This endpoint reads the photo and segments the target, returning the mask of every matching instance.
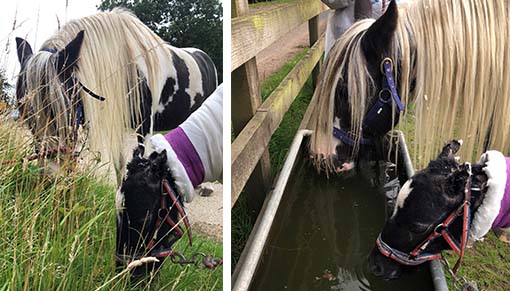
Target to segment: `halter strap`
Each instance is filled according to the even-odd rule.
[[[105,101],[106,99],[106,98],[95,93],[84,85],[73,75],[72,77],[75,82],[88,94],[92,97],[100,101]],[[50,48],[42,48],[40,51],[48,52],[52,54],[56,54],[57,52],[57,50]]]
[[[51,53],[51,54],[55,54],[57,51],[57,50],[50,48],[43,48],[39,51],[43,51]]]
[[[393,77],[393,62],[391,58],[385,57],[381,63],[381,73],[383,74],[382,89],[379,93],[381,97],[381,93],[387,91],[391,96],[397,106],[395,114],[398,116],[400,112],[406,110],[398,95]],[[370,138],[364,138],[362,135],[358,140],[349,132],[337,127],[333,127],[333,136],[345,143],[353,147],[357,143],[364,145],[373,145],[374,141]],[[375,102],[367,112],[363,120],[363,128],[370,128],[369,124],[371,123],[378,122],[381,117],[379,115],[383,107],[378,107],[379,102]],[[379,97],[382,103],[388,103],[389,101],[384,101]]]
[[[92,97],[100,101],[105,101],[106,99],[106,98],[95,93],[84,85],[83,84],[83,83],[75,78],[75,80],[81,88],[82,89],[88,94]]]
[[[353,147],[356,142],[355,138],[348,132],[343,130],[342,129],[337,127],[333,127],[333,136],[339,139],[345,143]],[[363,145],[373,145],[373,143],[372,139],[368,138],[360,137],[359,139],[359,143]]]
[[[382,61],[382,72],[386,79],[386,82],[383,82],[383,90],[389,90],[397,106],[398,110],[397,114],[401,113],[399,112],[405,110],[405,108],[400,99],[398,95],[393,77],[393,62],[391,58],[387,57]]]
[[[181,206],[179,201],[171,187],[166,179],[163,179],[161,183],[160,207],[158,211],[158,216],[155,224],[152,238],[149,242],[147,246],[147,250],[153,249],[157,242],[158,237],[158,233],[162,222],[166,222],[170,227],[171,230],[175,230],[179,238],[183,237],[183,232],[179,224],[172,220],[169,214],[172,207],[176,207],[179,214],[184,222],[187,232],[189,240],[189,245],[192,246],[192,237],[191,230],[188,218],[186,214]],[[171,250],[162,250],[155,254],[152,253],[150,254],[156,257],[165,257],[170,256],[175,253]],[[169,208],[167,205],[167,196],[172,201],[172,205]]]

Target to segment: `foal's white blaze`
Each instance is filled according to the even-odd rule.
[[[412,180],[413,179],[409,179],[402,187],[398,194],[394,210],[392,217],[393,217],[397,214],[397,210],[400,208],[402,208],[406,199],[410,193],[413,189],[411,186]]]

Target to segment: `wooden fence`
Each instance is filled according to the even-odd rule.
[[[315,82],[319,68],[319,62],[324,50],[324,36],[319,37],[319,14],[327,8],[318,0],[301,0],[285,5],[277,6],[273,9],[256,13],[249,13],[248,0],[233,0],[232,9],[232,118],[233,130],[236,138],[232,144],[231,169],[232,177],[231,203],[233,207],[243,189],[246,193],[248,206],[257,214],[272,183],[271,168],[269,160],[268,145],[272,135],[279,126],[284,116],[309,77],[313,73]],[[256,61],[257,54],[305,22],[308,22],[311,49],[262,104]],[[301,126],[305,128],[316,101],[312,100]]]

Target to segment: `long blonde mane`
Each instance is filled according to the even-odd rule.
[[[312,136],[311,143],[312,152],[317,153],[316,160],[326,159],[327,172],[331,170],[332,164],[330,159],[335,152],[335,143],[331,141],[332,137],[333,120],[335,104],[334,103],[338,83],[341,82],[345,72],[348,80],[358,80],[355,82],[348,82],[349,101],[351,112],[351,121],[353,126],[352,130],[360,137],[361,125],[367,101],[367,96],[372,96],[373,81],[368,73],[366,69],[366,61],[360,44],[362,37],[366,31],[375,20],[367,19],[353,24],[332,47],[325,61],[323,68],[319,77],[319,83],[314,93],[314,98],[318,98],[317,111],[319,118],[313,119],[312,128],[315,132]]]
[[[409,110],[415,112],[414,159],[417,167],[421,168],[437,154],[444,142],[453,138],[462,138],[465,142],[460,154],[463,159],[471,160],[484,151],[485,146],[507,153],[510,151],[510,67],[509,29],[510,5],[507,1],[464,0],[419,0],[408,3],[405,8],[399,10],[398,23],[392,46],[392,58],[399,61],[398,76],[401,97]],[[311,148],[314,153],[326,155],[333,150],[326,145],[331,144],[331,123],[333,119],[333,95],[320,94],[319,99],[319,114],[314,129],[316,133],[312,140]],[[358,49],[347,49],[350,43],[359,38],[368,29],[367,25],[359,24],[339,39],[334,49],[348,52],[347,56],[339,52],[330,53],[330,58],[348,59],[362,68],[348,70],[364,70],[366,62]],[[359,121],[365,111],[364,107],[354,103],[352,99],[359,98],[359,102],[366,101],[357,93],[353,94],[351,88],[370,87],[370,79],[365,76],[352,78],[349,73],[349,88],[351,110],[358,120],[352,124],[359,127]],[[343,68],[327,66],[341,62],[337,60],[327,60],[318,91],[334,95],[333,89],[341,76],[336,72],[334,78],[331,73]],[[405,126],[405,122],[413,122],[412,118],[404,118],[398,126]],[[414,78],[416,82],[415,87],[412,91],[409,85]],[[329,108],[327,114],[322,113],[323,108]]]
[[[72,21],[63,26],[56,34],[45,42],[42,47],[54,49],[58,51],[62,50],[82,30],[86,31],[77,64],[76,78],[95,93],[105,97],[107,101],[101,102],[91,97],[81,90],[81,94],[88,131],[88,141],[91,151],[101,152],[101,161],[112,162],[118,173],[123,167],[122,151],[126,133],[133,125],[141,124],[140,97],[140,84],[144,76],[152,93],[153,107],[157,106],[166,78],[161,71],[162,65],[173,66],[169,46],[132,14],[125,10],[115,9],[111,12],[104,12]],[[37,88],[41,81],[40,75],[45,75],[46,82],[58,82],[57,72],[48,59],[54,56],[50,53],[42,51],[35,54],[27,64],[27,88]],[[44,95],[51,100],[31,100],[35,112],[43,112],[43,105],[36,106],[36,102],[48,104],[53,107],[54,112],[62,113],[65,105],[62,86],[58,84],[50,84],[49,95]],[[58,132],[68,134],[66,114],[58,114]],[[142,76],[137,75],[137,69],[141,70]],[[42,94],[31,94],[34,96]]]

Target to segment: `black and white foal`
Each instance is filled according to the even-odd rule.
[[[164,135],[158,134],[151,138],[151,144],[154,150],[147,158],[142,155],[139,149],[134,150],[133,159],[127,164],[127,174],[116,196],[116,201],[118,213],[116,258],[119,263],[126,264],[133,260],[151,256],[163,260],[168,256],[172,257],[177,254],[172,250],[172,245],[183,236],[185,231],[180,227],[181,221],[186,227],[190,245],[192,241],[188,219],[184,210],[184,201],[189,202],[193,201],[194,189],[203,182],[219,180],[222,174],[222,109],[223,89],[221,85],[204,103],[201,107],[176,129]],[[144,273],[141,268],[133,275],[140,275]]]
[[[426,168],[418,172],[404,184],[398,196],[393,214],[386,223],[369,258],[370,269],[376,275],[388,280],[399,278],[403,270],[411,270],[428,261],[441,258],[441,250],[454,250],[460,257],[452,271],[456,272],[460,266],[467,244],[482,239],[490,229],[501,231],[506,234],[510,233],[510,159],[497,151],[489,151],[483,154],[478,163],[471,166],[468,162],[460,165],[454,155],[460,148],[462,141],[452,141],[445,146],[437,158],[431,161]]]

